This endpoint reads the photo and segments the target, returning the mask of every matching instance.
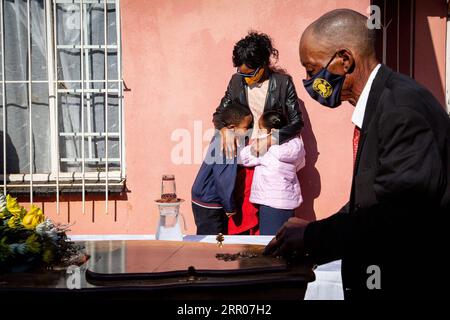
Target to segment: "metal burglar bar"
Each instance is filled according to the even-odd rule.
[[[104,98],[105,106],[105,164],[105,175],[106,179],[105,180],[106,185],[105,188],[105,213],[108,214],[108,191],[109,193],[108,184],[109,183],[108,176],[108,56],[107,45],[108,39],[107,34],[108,36],[107,27],[108,23],[107,10],[107,2],[104,2],[104,56],[105,84],[104,82],[105,92]]]
[[[68,88],[61,89],[58,85],[57,90],[58,94],[65,93],[81,94],[81,132],[60,132],[58,136],[63,137],[74,135],[72,137],[81,136],[81,158],[75,157],[64,157],[59,160],[64,163],[70,162],[72,163],[81,162],[81,177],[83,212],[85,207],[86,181],[86,164],[91,163],[96,161],[104,164],[105,208],[105,212],[108,213],[109,181],[110,176],[109,165],[110,162],[118,162],[121,172],[123,141],[122,137],[121,124],[122,119],[121,104],[122,95],[121,90],[121,85],[120,58],[118,58],[117,69],[118,78],[109,80],[108,71],[108,50],[117,50],[119,56],[120,46],[119,36],[120,34],[119,14],[117,14],[119,1],[91,1],[87,0],[71,1],[67,1],[55,0],[55,4],[73,3],[79,5],[80,23],[80,44],[63,44],[55,43],[57,49],[80,49],[80,72],[81,74],[80,89]],[[88,24],[86,16],[89,4],[96,4],[94,3],[103,4],[103,44],[93,44],[88,42]],[[92,94],[104,94],[104,132],[92,132],[92,117],[91,110]],[[104,49],[104,76],[103,80],[93,79],[90,78],[89,50],[94,50],[97,49]],[[109,107],[108,100],[111,93],[119,95],[119,133],[110,133],[108,111]],[[115,5],[116,13],[116,26],[117,44],[108,43],[108,5]],[[104,157],[94,157],[92,147],[92,137],[104,137]],[[109,153],[109,137],[119,137],[119,158],[116,157],[110,158]],[[109,88],[109,81],[119,84],[119,89]],[[103,89],[99,88],[92,88],[93,83],[103,83]],[[67,83],[72,80],[61,80],[57,78],[57,83]],[[87,137],[88,150],[84,149]],[[85,119],[87,119],[87,131],[85,125]],[[86,158],[85,151],[89,152]],[[85,113],[85,102],[87,107]]]
[[[80,52],[80,61],[81,83],[81,129],[82,133],[81,142],[82,140],[81,146],[82,160],[81,158],[82,174],[82,213],[85,214],[85,144],[84,146],[85,141],[84,134],[85,134],[84,121],[84,85],[85,87],[84,78],[84,69],[85,69],[83,60],[84,50],[83,46],[85,41],[84,37],[85,33],[83,21],[84,15],[84,9],[83,0],[80,0],[79,7],[80,5],[80,47],[81,45]]]
[[[32,205],[33,203],[33,145],[33,134],[32,130],[33,126],[32,117],[32,107],[31,109],[32,101],[32,95],[31,91],[32,83],[32,77],[31,48],[31,36],[30,13],[30,0],[27,0],[27,17],[28,41],[27,45],[28,45],[27,51],[28,65],[28,97],[29,119],[29,156],[30,166],[29,164],[30,172],[30,201]],[[4,145],[4,150],[6,147]]]
[[[108,213],[108,198],[112,187],[116,190],[123,185],[125,177],[123,126],[123,86],[121,76],[121,44],[119,0],[42,0],[40,10],[44,7],[45,27],[45,47],[46,51],[48,80],[33,78],[32,26],[35,27],[34,14],[36,9],[33,2],[38,0],[16,0],[13,5],[26,1],[27,51],[27,76],[25,80],[9,79],[5,67],[5,52],[8,53],[8,45],[5,46],[5,0],[0,0],[0,22],[2,113],[3,139],[3,171],[1,175],[4,192],[23,192],[24,188],[28,188],[31,203],[35,192],[52,189],[56,194],[57,213],[60,213],[60,193],[66,191],[76,191],[81,189],[83,214],[85,210],[85,200],[86,192],[92,190],[99,191],[103,185],[105,196],[105,212]],[[7,84],[26,84],[29,128],[29,151],[30,165],[28,173],[10,172],[8,168],[7,141]],[[33,131],[40,129],[33,122],[36,117],[33,110],[32,84],[48,84],[48,96],[50,137],[49,135],[51,173],[36,171],[34,167],[34,159],[40,156],[39,152],[35,151]],[[73,12],[75,7],[79,20],[79,43],[58,43],[58,32],[63,32],[67,21],[60,21],[59,11],[66,12],[62,6],[69,6]],[[78,96],[80,100],[80,128],[65,127],[61,125],[67,115],[60,111],[64,102],[67,108],[67,95]],[[75,79],[61,73],[61,52],[65,50],[78,51],[80,60],[80,77]],[[91,43],[93,30],[92,17],[93,9],[99,16],[99,10],[103,10],[103,39],[98,43]],[[103,131],[93,127],[94,111],[99,104],[93,97],[103,96]],[[91,64],[95,66],[94,53],[104,52],[103,64],[104,68],[103,78],[90,78],[94,73]],[[60,139],[72,139],[76,146],[81,138],[81,149],[74,154],[61,155],[60,150],[61,143],[68,143]],[[97,153],[104,138],[104,155],[94,153],[93,147],[95,142]],[[109,113],[111,105],[117,114],[112,123]],[[108,60],[110,54],[117,55],[117,64]],[[118,68],[113,70],[117,75],[110,79],[108,68]],[[101,18],[96,20],[96,28],[102,23]],[[115,39],[110,34],[110,30],[115,31]],[[115,150],[114,155],[110,154],[111,147]],[[101,171],[92,172],[93,167]],[[115,16],[115,21],[111,19],[110,14]],[[116,141],[110,146],[110,139]],[[81,171],[73,171],[73,166]],[[100,120],[97,114],[95,122]],[[115,102],[111,104],[111,96]],[[116,129],[110,131],[111,126]]]
[[[7,170],[6,145],[6,129],[7,131],[6,124],[6,101],[5,78],[5,65],[4,34],[4,29],[3,12],[4,14],[3,5],[3,1],[0,1],[0,24],[1,56],[1,61],[2,83],[2,117],[3,139],[2,144],[3,142],[3,152],[2,156],[3,162],[3,191],[5,195],[7,191],[7,183],[6,174]]]
[[[56,45],[53,45],[53,48],[49,48],[48,52],[53,52],[53,61],[49,61],[49,65],[53,64],[53,73],[49,72],[52,76],[53,83],[49,87],[53,88],[53,92],[54,102],[53,107],[55,118],[53,127],[55,128],[52,134],[53,139],[55,140],[53,146],[54,144],[53,163],[52,170],[56,175],[56,206],[57,214],[60,215],[60,179],[59,175],[60,171],[59,158],[59,121],[58,98],[58,74],[57,51]],[[57,29],[56,24],[56,2],[54,2],[52,7],[53,11],[52,19],[51,21],[49,17],[50,15],[47,9],[47,12],[47,39],[51,39],[54,41],[48,41],[50,46],[56,42]],[[49,25],[53,25],[53,33],[51,34],[49,33],[50,27],[49,29]],[[49,4],[52,0],[45,0]],[[47,5],[48,9],[52,6]]]

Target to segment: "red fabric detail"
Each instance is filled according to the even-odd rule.
[[[240,234],[244,232],[249,232],[251,236],[259,234],[259,211],[258,206],[253,204],[249,201],[254,171],[254,168],[240,167],[239,166],[236,180],[234,193],[236,208],[236,214],[229,218],[228,223],[228,234],[233,235]]]
[[[355,166],[357,151],[358,151],[358,147],[360,136],[360,129],[356,126],[355,126],[353,138],[353,163]]]

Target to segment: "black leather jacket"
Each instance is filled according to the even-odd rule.
[[[264,112],[269,111],[277,111],[285,115],[288,120],[288,124],[279,131],[280,144],[299,134],[304,124],[301,112],[299,108],[299,102],[292,78],[288,75],[272,72],[269,77],[269,85],[265,103]],[[246,84],[241,75],[234,74],[229,83],[225,95],[222,99],[216,111],[213,115],[213,121],[216,129],[221,130],[224,126],[220,116],[223,109],[227,107],[232,101],[238,101],[243,105],[248,107]]]

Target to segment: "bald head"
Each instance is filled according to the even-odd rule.
[[[375,56],[375,30],[367,28],[367,17],[355,11],[348,9],[336,9],[325,14],[308,26],[302,36],[300,45],[314,44],[320,46],[319,50],[331,53],[340,48],[347,48],[351,50],[356,54],[363,56]]]
[[[371,72],[378,63],[375,52],[375,31],[367,27],[367,17],[355,11],[348,9],[337,9],[325,14],[308,26],[301,38],[299,51],[301,63],[305,67],[306,75],[306,80],[311,78],[325,68],[331,74],[345,77],[339,97],[340,101],[348,101],[355,106]]]

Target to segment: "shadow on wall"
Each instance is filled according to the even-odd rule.
[[[298,217],[311,221],[316,220],[316,214],[314,208],[314,201],[320,195],[321,189],[321,180],[319,172],[315,166],[319,155],[316,140],[307,111],[303,102],[299,98],[300,109],[302,113],[304,122],[304,127],[301,134],[302,136],[306,152],[306,162],[305,166],[298,174],[298,178],[300,182],[303,201],[302,205],[297,209],[295,215]]]
[[[6,167],[7,173],[19,173],[20,171],[19,160],[18,154],[11,140],[10,136],[7,133],[5,138],[6,142],[6,157],[7,155],[6,161],[7,165]],[[3,142],[3,135],[4,135],[3,131],[0,131],[0,174],[3,174],[4,167],[3,158],[4,147]]]

